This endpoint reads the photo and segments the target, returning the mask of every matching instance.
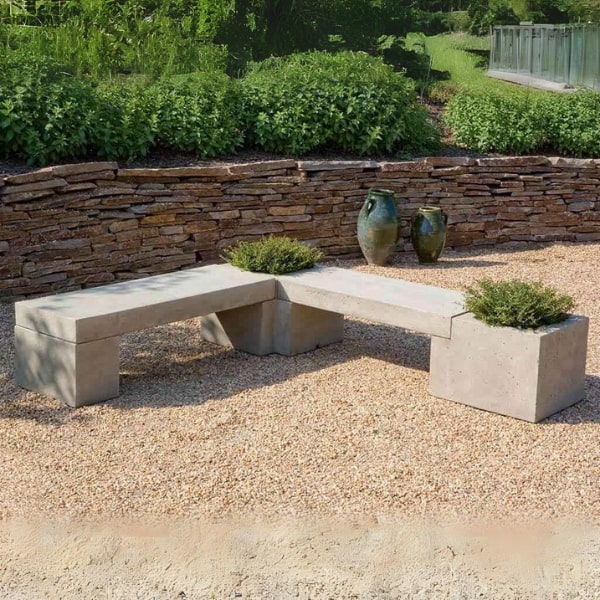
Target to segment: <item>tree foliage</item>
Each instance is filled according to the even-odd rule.
[[[470,22],[470,32],[479,35],[484,35],[488,33],[491,26],[496,25],[519,24],[519,18],[514,11],[508,0],[472,0],[469,6],[468,11]]]

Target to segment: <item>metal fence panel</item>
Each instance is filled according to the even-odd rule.
[[[600,90],[600,24],[587,24],[583,25],[537,25],[515,26],[497,26],[492,29],[490,69],[512,73],[516,73],[550,81],[588,87]]]

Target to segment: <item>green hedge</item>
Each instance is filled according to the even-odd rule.
[[[559,153],[577,156],[587,156],[600,157],[600,93],[594,92],[581,92],[565,94],[553,98],[550,106],[545,106],[547,113],[549,125],[549,137],[553,146]]]
[[[194,151],[202,159],[228,154],[243,146],[274,152],[297,155],[323,150],[365,155],[423,153],[436,149],[439,135],[416,100],[413,82],[378,59],[363,53],[344,52],[336,54],[313,52],[257,63],[242,80],[232,80],[221,72],[170,77],[153,84],[138,78],[118,79],[103,85],[73,77],[59,63],[12,51],[0,57],[0,157],[26,159],[34,165],[88,156],[116,159],[134,159],[144,156],[153,148],[180,151]],[[542,151],[578,156],[600,156],[600,93],[582,92],[563,95],[515,90],[511,92],[470,90],[459,93],[448,102],[445,120],[459,144],[480,152],[527,153]]]
[[[159,146],[184,151],[194,151],[202,158],[215,156],[234,152],[243,143],[243,136],[240,111],[241,97],[239,86],[223,73],[199,74],[177,76],[156,85],[153,90],[157,104],[157,120],[156,141]]]
[[[241,121],[242,103],[239,84],[221,73],[175,76],[150,85],[142,78],[118,79],[99,85],[77,79],[65,71],[63,66],[48,59],[44,60],[15,52],[0,58],[0,156],[13,159],[18,158],[40,165],[65,159],[75,159],[87,155],[110,159],[133,159],[143,157],[154,147],[195,152],[203,158],[231,153],[242,144],[243,136]]]
[[[204,158],[231,153],[242,144],[243,138],[241,123],[239,86],[222,73],[197,74],[168,78],[150,86],[137,85],[129,86],[122,83],[108,87],[102,87],[97,90],[95,112],[91,124],[91,150],[100,157],[132,159],[145,156],[152,147],[164,148],[176,151],[195,151],[199,157]]]
[[[232,153],[244,143],[267,151],[296,154],[322,149],[361,154],[431,151],[438,143],[438,134],[417,102],[412,81],[377,59],[363,53],[348,52],[336,54],[314,52],[258,63],[244,79],[236,82],[221,72],[170,77],[150,85],[143,79],[130,77],[99,85],[79,80],[64,72],[64,67],[47,60],[30,59],[16,52],[0,60],[0,155],[23,158],[38,164],[89,155],[112,159],[133,159],[145,156],[152,147],[183,151],[194,151],[203,158]]]
[[[94,95],[92,87],[62,71],[60,64],[19,53],[9,54],[0,57],[0,155],[6,158],[21,158],[33,163],[43,164],[69,156],[76,156],[85,151],[89,141],[89,117],[93,113]]]
[[[245,121],[249,143],[265,151],[301,154],[320,149],[366,154],[424,151],[434,149],[438,139],[437,132],[428,120],[426,112],[417,104],[413,82],[378,59],[363,53],[343,52],[336,54],[312,52],[281,58],[272,58],[254,66],[242,81],[245,100]]]
[[[539,149],[547,143],[547,119],[540,109],[538,96],[518,93],[507,94],[490,91],[461,91],[448,102],[444,116],[444,121],[451,129],[460,145],[480,152],[529,153]]]
[[[555,94],[515,90],[511,92],[468,90],[459,93],[448,102],[444,119],[460,145],[477,151],[523,154],[541,151],[578,156],[600,156],[600,93],[590,91],[562,94]]]
[[[90,151],[102,158],[109,159],[133,159],[145,156],[155,141],[157,125],[156,102],[153,94],[146,88],[140,85],[128,86],[100,87],[96,92],[94,111],[90,116]]]

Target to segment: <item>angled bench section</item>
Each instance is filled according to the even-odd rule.
[[[341,340],[343,336],[343,314],[400,327],[432,336],[429,375],[429,390],[432,395],[497,413],[536,422],[581,400],[584,394],[584,388],[588,319],[574,315],[566,322],[534,332],[526,332],[510,328],[491,328],[475,319],[464,307],[464,297],[460,292],[338,268],[322,267],[277,277],[277,299],[270,302],[271,311],[261,311],[256,307],[236,309],[207,317],[211,341],[230,344],[240,349],[259,354],[266,348],[270,351],[291,355]],[[246,319],[248,309],[261,321],[260,338],[250,329],[241,334],[238,324]],[[549,342],[551,336],[560,340],[558,344]]]
[[[119,341],[122,334],[208,314],[225,309],[232,309],[273,300],[276,296],[276,282],[272,276],[243,272],[226,265],[214,265],[90,289],[51,296],[16,303],[15,347],[16,351],[15,380],[21,387],[55,397],[73,407],[96,403],[117,396],[119,392]],[[246,323],[251,331],[254,324]]]
[[[203,319],[203,337],[210,341],[256,354],[267,354],[273,352],[286,355],[293,355],[343,340],[343,315],[360,318],[400,327],[442,338],[451,338],[452,318],[465,313],[462,293],[455,291],[333,267],[319,267],[312,269],[277,277],[277,299],[271,302],[268,309],[257,306],[221,312]],[[261,320],[262,327],[250,331],[238,325],[249,320]]]

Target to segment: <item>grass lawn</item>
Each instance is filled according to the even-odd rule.
[[[489,59],[490,41],[488,37],[480,37],[462,33],[454,33],[450,34],[442,34],[425,38],[425,50],[432,60],[432,70],[446,72],[450,75],[450,79],[438,82],[433,85],[433,98],[437,95],[447,96],[449,92],[456,91],[459,87],[464,87],[511,92],[517,89],[515,85],[488,77],[486,73]]]

